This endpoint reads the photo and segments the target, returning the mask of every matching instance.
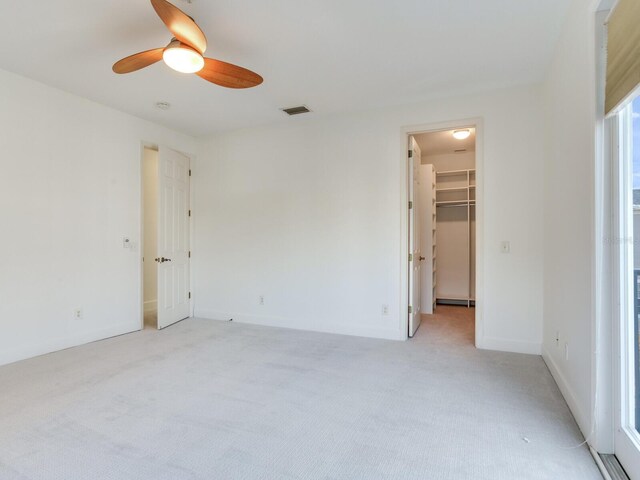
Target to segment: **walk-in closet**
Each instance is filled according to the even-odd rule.
[[[476,169],[475,128],[462,128],[417,134],[413,136],[420,152],[420,207],[419,216],[421,252],[421,314],[434,314],[439,305],[457,305],[469,308],[475,306],[476,294],[475,270],[476,260]]]

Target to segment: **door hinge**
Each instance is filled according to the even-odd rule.
[[[188,210],[188,216],[191,217],[191,210]]]
[[[410,201],[408,203],[408,208],[411,210],[413,207],[413,203],[414,202]]]
[[[413,258],[413,255],[410,253],[408,257],[409,262],[412,262]]]
[[[412,150],[408,150],[408,157],[411,158],[413,157],[413,152]]]
[[[190,168],[189,170],[189,176],[191,177],[192,176],[192,172]]]
[[[188,258],[191,258],[191,253],[192,252],[188,251]]]
[[[412,306],[409,306],[408,309],[408,313],[411,314],[413,313],[413,309]]]
[[[191,299],[191,292],[188,292],[188,298]]]

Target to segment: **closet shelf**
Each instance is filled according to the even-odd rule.
[[[466,206],[469,204],[475,203],[476,202],[465,200],[452,200],[450,201],[442,201],[436,202],[436,206]]]
[[[437,176],[458,175],[475,173],[475,169],[472,169],[468,170],[456,170],[446,171],[436,172],[436,176]]]

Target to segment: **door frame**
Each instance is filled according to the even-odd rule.
[[[160,147],[169,148],[189,158],[189,162],[191,173],[189,181],[189,207],[191,214],[189,225],[189,248],[191,252],[191,259],[193,259],[193,247],[195,216],[193,207],[194,201],[194,165],[196,157],[195,155],[167,145],[142,140],[140,144],[139,167],[139,182],[140,188],[138,234],[139,242],[137,246],[138,250],[139,274],[138,290],[140,312],[139,325],[139,330],[144,330],[144,192],[144,177],[143,173],[144,151],[145,148],[152,149],[158,151]],[[190,259],[189,266],[189,281],[191,296],[189,303],[189,318],[194,317],[194,274],[192,266],[192,261]]]
[[[409,197],[409,164],[407,150],[409,136],[424,133],[461,128],[476,128],[476,258],[475,264],[476,270],[475,332],[475,348],[484,348],[484,199],[484,122],[482,117],[472,117],[433,123],[410,125],[401,128],[400,137],[403,148],[401,153],[400,190],[401,227],[400,238],[400,262],[401,269],[399,326],[402,339],[408,339],[409,321],[408,317],[409,297],[409,264],[408,260],[409,240],[408,205]]]

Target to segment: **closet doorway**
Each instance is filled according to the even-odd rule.
[[[143,194],[143,307],[144,328],[157,328],[157,306],[158,292],[157,285],[158,281],[157,270],[157,265],[154,259],[157,257],[158,217],[158,152],[156,148],[144,147],[143,151],[142,166],[143,180],[142,184]]]
[[[477,129],[475,124],[462,124],[454,126],[408,134],[408,181],[409,211],[408,219],[409,257],[408,281],[409,303],[408,336],[413,337],[422,324],[421,336],[428,335],[429,328],[448,329],[458,337],[462,336],[475,345],[477,288],[476,281],[477,250],[476,246],[478,187],[477,176]]]
[[[143,327],[162,329],[190,316],[191,308],[190,275],[190,220],[191,216],[190,201],[190,157],[169,148],[144,146],[142,154],[142,185],[143,199],[142,210],[143,224],[142,269]]]

